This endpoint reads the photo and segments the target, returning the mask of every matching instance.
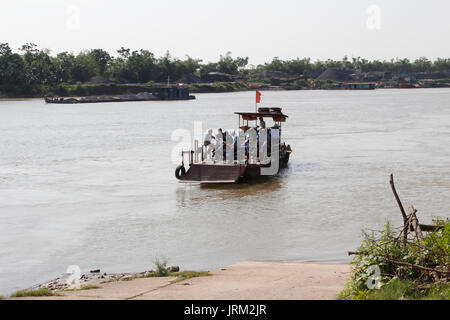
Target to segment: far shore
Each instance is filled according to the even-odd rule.
[[[211,272],[192,273],[192,277],[183,278],[172,273],[165,277],[145,277],[145,272],[138,274],[123,274],[111,276],[100,273],[100,270],[93,270],[97,276],[87,275],[82,276],[81,290],[52,290],[52,295],[44,296],[26,296],[12,299],[75,300],[192,300],[297,300],[334,300],[339,292],[343,289],[350,274],[350,264],[329,264],[262,261],[247,261],[239,263]],[[48,286],[52,281],[40,287]]]
[[[270,86],[263,88],[249,88],[221,87],[215,88],[209,87],[205,89],[190,90],[190,94],[221,93],[246,92],[258,90],[261,91],[305,91],[316,90],[339,91],[373,91],[373,90],[351,89],[335,88],[331,87],[323,88],[318,88],[304,87],[298,88],[286,86]],[[128,92],[122,92],[112,93],[107,91],[101,92],[96,91],[91,94],[77,94],[69,95],[65,94],[61,95],[52,95],[18,96],[10,96],[0,95],[0,101],[17,101],[37,99],[43,99],[47,97],[79,98],[91,96],[115,96],[130,93]],[[415,89],[437,89],[450,88],[450,87],[423,87],[409,88],[387,87],[379,87],[374,90],[386,89],[401,89],[407,91]],[[146,92],[146,88],[138,86],[142,89],[136,89],[131,93]]]

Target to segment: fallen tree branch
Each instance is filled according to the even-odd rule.
[[[348,256],[357,255],[363,255],[364,253],[363,252],[349,251],[348,252]]]
[[[411,205],[408,210],[410,214],[411,222],[412,227],[413,227],[416,234],[417,238],[420,242],[423,242],[424,240],[423,234],[419,224],[417,216],[416,217],[417,210]]]
[[[443,230],[443,227],[441,226],[431,225],[419,224],[420,228],[421,228],[422,232],[433,232],[441,230]],[[412,227],[411,230],[412,231],[413,231]]]
[[[409,263],[405,262],[398,261],[383,257],[380,258],[386,259],[385,260],[395,264],[407,266],[418,269],[430,272],[435,272],[443,274],[450,275],[450,271],[445,271],[433,268],[426,267]]]
[[[420,228],[422,232],[436,232],[444,229],[443,226],[433,225],[428,225],[419,223],[418,225]],[[408,232],[414,232],[415,230],[412,224],[411,223],[411,217],[409,217],[407,223],[402,229],[398,238],[403,235],[403,232],[407,232],[405,231],[409,228]]]
[[[438,269],[426,267],[409,263],[390,259],[382,256],[377,256],[387,261],[395,264],[407,266],[430,272],[436,272],[438,273],[450,275],[450,271],[443,271]],[[348,251],[348,256],[355,255],[363,255],[367,253],[362,252],[352,251]]]

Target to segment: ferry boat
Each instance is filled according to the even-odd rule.
[[[205,140],[201,147],[198,141],[194,141],[194,150],[181,151],[181,164],[175,169],[175,175],[178,180],[183,183],[217,184],[236,183],[244,180],[262,176],[272,176],[278,174],[279,170],[286,168],[292,151],[291,147],[281,140],[281,134],[282,124],[286,122],[288,116],[282,113],[282,108],[259,108],[257,112],[236,112],[239,118],[239,131],[234,133],[218,131],[214,138],[216,140],[214,145]],[[272,126],[266,128],[265,119],[273,120]],[[186,171],[185,162],[186,155],[188,159],[188,167]]]

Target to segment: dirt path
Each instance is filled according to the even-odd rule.
[[[162,278],[145,278],[128,281],[117,281],[106,283],[91,283],[101,288],[80,291],[62,292],[60,296],[44,297],[38,299],[136,299],[159,300],[204,300],[208,299],[221,300],[236,300],[247,299],[251,300],[264,299],[290,299],[294,300],[313,299],[335,299],[336,295],[344,286],[350,272],[350,266],[346,264],[325,264],[278,262],[255,262],[251,261],[236,264],[211,273],[212,276],[193,278],[178,283],[170,283],[176,279],[172,277]]]

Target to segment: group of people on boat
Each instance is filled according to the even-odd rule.
[[[270,162],[271,142],[272,138],[279,139],[279,134],[273,137],[274,133],[272,129],[280,129],[276,123],[273,127],[267,129],[264,119],[260,116],[259,121],[259,125],[253,128],[246,126],[241,127],[241,132],[231,131],[224,131],[220,127],[215,135],[212,129],[209,129],[205,135],[202,149],[203,151],[202,161],[208,161],[228,163],[232,163],[235,161],[244,160],[248,163],[262,163],[266,164]],[[245,159],[238,159],[238,147],[239,145],[245,149]],[[267,150],[267,152],[260,152],[260,150]]]

